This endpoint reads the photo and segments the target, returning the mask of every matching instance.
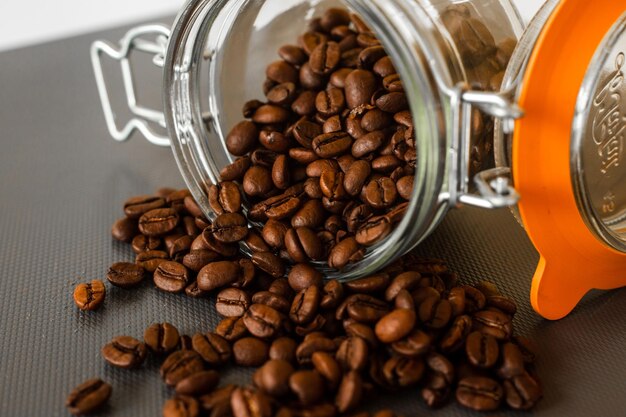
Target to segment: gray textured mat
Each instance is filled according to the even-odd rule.
[[[86,278],[103,278],[108,265],[117,260],[133,259],[130,248],[111,240],[108,228],[121,213],[120,204],[131,195],[149,192],[162,185],[182,186],[170,150],[156,148],[137,138],[126,144],[113,143],[106,131],[88,58],[88,47],[95,38],[117,39],[124,31],[117,30],[0,54],[0,312],[0,415],[9,417],[66,416],[63,400],[71,388],[88,377],[100,376],[112,383],[114,390],[108,409],[99,415],[140,417],[161,415],[161,405],[169,394],[156,374],[157,364],[151,361],[137,373],[111,368],[100,358],[99,348],[118,333],[141,336],[146,325],[155,321],[170,321],[186,333],[210,329],[217,321],[210,300],[195,300],[158,292],[147,285],[133,292],[110,288],[104,308],[94,313],[79,313],[72,303],[72,286]],[[622,416],[626,414],[626,321],[626,290],[592,295],[569,317],[559,322],[545,322],[535,315],[528,304],[529,281],[538,257],[522,231],[507,211],[492,212],[464,209],[450,214],[446,221],[421,249],[424,253],[447,258],[466,281],[490,278],[521,304],[516,324],[521,332],[533,337],[540,347],[538,369],[545,386],[545,399],[530,416]],[[391,406],[409,416],[466,416],[479,415],[452,405],[432,412],[423,407],[415,390],[397,396],[382,395],[369,407]],[[239,382],[249,373],[233,369],[225,379]],[[501,411],[498,416],[527,414]]]

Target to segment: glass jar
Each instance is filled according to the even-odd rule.
[[[413,193],[403,218],[384,241],[366,249],[364,258],[337,272],[322,267],[327,276],[347,280],[373,274],[419,244],[437,227],[449,209],[462,205],[495,208],[519,206],[518,215],[542,257],[532,284],[531,297],[534,308],[547,318],[558,318],[568,313],[590,288],[613,288],[626,284],[626,193],[624,189],[626,170],[623,159],[623,73],[623,1],[603,0],[591,7],[580,0],[550,0],[526,28],[511,0],[190,0],[180,12],[172,29],[154,25],[132,29],[117,47],[102,41],[94,43],[91,53],[108,127],[115,140],[125,140],[137,129],[153,143],[171,146],[184,180],[208,218],[214,217],[208,203],[205,185],[219,182],[221,169],[235,160],[226,148],[225,135],[241,118],[241,104],[253,98],[262,98],[266,66],[276,59],[275,51],[305,31],[311,21],[330,7],[345,7],[357,14],[382,42],[401,78],[411,110],[415,140],[415,176]],[[135,100],[129,56],[133,50],[155,54],[154,63],[163,66],[163,113],[139,106]],[[118,128],[107,94],[100,59],[103,53],[121,61],[130,110],[136,115],[123,129]],[[158,136],[151,123],[167,127],[168,136]],[[560,48],[576,56],[573,62],[564,57]],[[537,99],[542,88],[554,96]],[[572,34],[567,22],[581,32]]]

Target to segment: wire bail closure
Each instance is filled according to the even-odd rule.
[[[156,123],[166,128],[164,112],[142,106],[137,102],[133,76],[133,69],[129,58],[133,50],[153,54],[152,62],[158,67],[163,68],[165,55],[170,35],[170,29],[163,25],[151,24],[136,27],[128,31],[119,42],[119,48],[108,42],[100,40],[94,42],[91,47],[90,53],[100,98],[108,130],[113,139],[120,142],[127,141],[135,130],[139,131],[150,143],[160,146],[170,146],[170,138],[158,134],[150,127],[149,123]],[[101,57],[103,53],[120,63],[128,108],[134,116],[121,128],[117,126],[115,113],[111,105],[105,77],[103,73]],[[145,40],[141,37],[154,36],[154,41]]]

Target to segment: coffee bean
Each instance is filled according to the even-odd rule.
[[[345,98],[342,90],[337,88],[332,88],[327,91],[322,91],[317,94],[315,105],[318,112],[323,116],[329,118],[335,116],[333,119],[335,126],[328,125],[324,124],[323,131],[327,134],[331,132],[339,132],[341,125],[341,120],[338,115],[345,109]],[[335,125],[339,123],[339,128]]]
[[[450,353],[455,352],[461,348],[467,336],[471,331],[472,321],[470,317],[466,315],[461,315],[455,319],[452,325],[444,335],[440,342],[440,348],[445,353]]]
[[[302,343],[296,348],[296,358],[298,363],[302,365],[310,363],[312,354],[319,351],[330,352],[335,352],[337,348],[336,344],[332,339],[319,335],[314,336],[311,334],[306,336]]]
[[[346,101],[350,109],[353,109],[361,105],[368,104],[377,87],[375,76],[372,72],[366,70],[358,69],[351,72],[345,79],[345,91]]]
[[[499,311],[491,310],[484,310],[475,313],[472,320],[474,328],[484,333],[492,336],[499,340],[509,340],[512,333],[512,325],[511,318],[507,315]]]
[[[333,132],[331,133],[321,134],[313,139],[312,144],[313,149],[320,158],[329,158],[338,156],[346,152],[352,145],[352,139],[346,132]]]
[[[198,273],[197,280],[199,288],[204,291],[210,291],[214,289],[223,287],[234,283],[241,277],[241,269],[238,263],[231,261],[218,261],[210,263],[202,268]]]
[[[351,20],[350,14],[344,9],[340,8],[328,8],[324,13],[321,18],[320,23],[321,27],[325,30],[329,32],[334,28],[343,25],[349,25]]]
[[[309,264],[301,263],[293,266],[288,276],[289,284],[293,290],[299,292],[309,287],[314,286],[321,288],[323,284],[323,275]]]
[[[345,299],[341,306],[337,310],[336,314],[338,319],[341,319],[345,311],[353,320],[363,323],[374,323],[381,319],[386,314],[389,312],[389,306],[384,302],[370,295],[364,294],[354,294]]]
[[[307,55],[302,48],[292,45],[283,45],[278,51],[279,56],[284,60],[293,65],[299,66],[306,62],[308,58]]]
[[[140,216],[138,224],[140,232],[148,236],[159,236],[164,235],[172,231],[177,225],[179,221],[179,215],[173,208],[162,208],[160,209],[151,210]]]
[[[362,245],[370,246],[380,241],[389,235],[392,229],[389,219],[385,216],[377,216],[370,218],[360,226],[356,234],[356,242]]]
[[[542,396],[541,386],[527,373],[522,374],[518,375],[504,381],[504,386],[506,397],[506,403],[512,408],[516,410],[527,410],[535,406]]]
[[[194,351],[198,353],[205,362],[212,366],[219,366],[228,362],[232,354],[231,346],[226,340],[216,333],[209,333],[205,334],[197,333],[192,336],[192,347]]]
[[[379,77],[384,78],[389,75],[395,74],[396,70],[392,62],[390,57],[386,56],[378,60],[374,65],[373,70]]]
[[[247,222],[243,215],[236,213],[227,213],[220,215],[215,219],[211,232],[214,238],[218,241],[224,243],[232,243],[240,241],[244,239],[248,232]]]
[[[235,390],[236,386],[231,384],[216,389],[212,392],[201,396],[200,399],[202,409],[205,410],[207,416],[216,417],[225,417],[232,416],[232,411],[230,403],[231,394]]]
[[[243,290],[235,288],[226,288],[218,293],[215,306],[218,313],[224,317],[242,317],[249,306],[251,301],[249,295]]]
[[[408,335],[416,324],[416,315],[413,310],[403,309],[397,309],[384,316],[376,323],[375,331],[379,340],[384,343],[392,343],[398,341]]]
[[[178,395],[169,399],[164,403],[163,410],[163,417],[199,417],[199,402],[193,397],[185,395]]]
[[[296,97],[296,84],[291,82],[287,82],[274,86],[266,95],[268,101],[274,104],[281,105],[290,104]],[[263,131],[259,138],[262,144],[267,147],[264,142],[263,137]],[[268,149],[272,149],[269,146]],[[271,132],[274,133],[279,133],[277,132]],[[284,135],[283,138],[284,141]]]
[[[254,294],[252,298],[252,303],[257,304],[263,304],[268,306],[282,313],[287,314],[291,306],[288,300],[284,297],[273,293],[269,291],[261,291]]]
[[[78,284],[74,289],[73,296],[74,301],[78,308],[84,311],[89,311],[96,310],[103,302],[105,298],[106,290],[103,282],[99,280],[92,280],[91,282]]]
[[[475,366],[481,368],[490,368],[494,366],[499,356],[499,347],[496,339],[489,335],[477,331],[471,333],[467,336],[465,349],[469,362]]]
[[[287,232],[288,226],[281,222],[273,219],[269,219],[264,225],[262,231],[262,236],[265,242],[272,248],[277,249],[281,249],[284,245],[285,236]]]
[[[252,304],[243,317],[243,323],[252,335],[262,338],[271,338],[275,336],[279,330],[282,324],[282,317],[276,310],[266,305],[260,304]]]
[[[284,360],[292,364],[296,362],[296,353],[297,343],[292,339],[288,337],[281,337],[274,340],[271,345],[269,351],[269,358],[275,360]]]
[[[240,366],[251,367],[257,367],[263,364],[269,358],[269,347],[267,343],[260,339],[255,337],[245,337],[236,341],[233,345],[233,355],[235,363]]]
[[[310,322],[315,318],[321,299],[321,292],[317,286],[312,285],[305,289],[303,289],[298,293],[294,299],[289,313],[289,317],[292,322],[302,325]]]
[[[169,353],[175,350],[179,343],[180,339],[178,330],[173,325],[166,323],[155,323],[146,328],[144,335],[144,342],[149,349],[153,352],[159,354]]]
[[[335,400],[335,405],[341,414],[354,409],[360,402],[363,395],[363,383],[357,371],[350,371],[342,378]]]
[[[202,359],[195,351],[187,350],[178,350],[168,356],[163,363],[160,369],[160,375],[168,386],[175,386],[178,382],[195,373],[202,371],[204,366]]]
[[[183,257],[182,264],[192,271],[199,272],[203,267],[212,262],[216,261],[221,258],[221,255],[211,250],[199,249],[201,250],[192,250]]]
[[[354,196],[359,195],[371,172],[371,166],[365,160],[357,160],[349,167],[344,177],[343,185],[345,190],[349,195]],[[354,144],[352,148],[354,150]]]
[[[138,230],[137,220],[126,217],[120,219],[115,222],[111,229],[111,234],[116,240],[128,243],[132,241],[137,234]]]
[[[302,227],[307,227],[313,229],[320,227],[325,222],[325,211],[322,203],[318,200],[310,200],[305,203],[302,206],[291,218],[291,226],[295,228]]]
[[[284,155],[279,155],[276,159],[273,165],[271,173],[273,182],[276,187],[280,189],[284,189],[288,187],[291,180],[291,173],[288,164],[288,158]]]
[[[350,336],[341,342],[336,353],[336,359],[343,369],[347,371],[354,370],[359,371],[364,369],[367,364],[369,351],[368,345],[364,338],[356,336]]]
[[[428,334],[421,330],[417,329],[410,332],[407,336],[392,343],[392,349],[396,352],[407,357],[418,357],[429,351],[431,347],[432,339]]]
[[[321,241],[314,231],[306,227],[300,227],[287,230],[284,239],[285,248],[286,248],[291,258],[297,262],[305,262],[310,259],[314,260],[318,260],[322,258],[323,252]]]
[[[289,381],[291,376],[294,372],[294,368],[288,361],[281,359],[273,359],[268,361],[261,367],[257,371],[254,378],[256,384],[259,389],[268,394],[275,397],[281,397],[287,395],[289,392]]]
[[[185,266],[179,263],[170,261],[165,261],[160,263],[154,273],[154,283],[156,287],[163,291],[175,293],[183,291],[189,282],[189,274]]]
[[[110,364],[117,367],[129,369],[138,367],[142,364],[146,356],[147,352],[146,346],[138,340],[128,336],[118,336],[109,343],[104,346],[101,350],[103,358]]]
[[[219,215],[226,213],[235,213],[240,210],[242,201],[240,192],[238,186],[234,183],[229,181],[225,181],[217,185],[212,185],[209,187],[208,196],[209,204],[215,213]]]
[[[324,382],[321,376],[317,371],[311,370],[301,370],[292,373],[289,379],[289,387],[296,397],[301,405],[305,406],[312,405],[320,401],[324,393]]]
[[[419,309],[419,318],[427,327],[435,329],[443,328],[450,320],[452,312],[450,303],[447,300],[436,297],[429,297],[420,304]]]
[[[222,181],[233,181],[242,179],[245,173],[250,166],[251,162],[249,156],[244,156],[237,159],[231,164],[225,166],[220,172],[220,177]]]
[[[352,237],[348,237],[335,245],[332,249],[329,256],[328,263],[330,267],[340,270],[344,268],[348,263],[358,261],[363,255],[361,249],[356,241],[356,239]]]
[[[124,203],[124,212],[128,218],[132,218],[137,219],[142,215],[148,211],[161,208],[165,205],[165,200],[161,197],[157,196],[145,195],[131,198]]]
[[[371,206],[376,209],[382,209],[391,207],[397,198],[397,192],[396,185],[389,177],[382,177],[374,181],[369,182],[365,189],[365,201]]]
[[[376,109],[369,110],[363,117],[361,121],[361,127],[368,132],[372,132],[379,131],[388,127],[393,123],[393,117],[389,114],[379,109],[375,108]]]
[[[133,251],[137,254],[144,252],[158,249],[162,243],[160,238],[156,237],[151,237],[140,234],[133,238],[131,243]]]
[[[247,334],[247,329],[244,324],[242,319],[239,317],[227,317],[218,323],[215,329],[215,333],[222,337],[229,342],[233,342],[241,338]]]
[[[78,416],[88,414],[103,406],[108,400],[112,391],[112,386],[98,378],[88,380],[74,388],[67,398],[65,404],[71,413]]]
[[[329,75],[337,66],[341,58],[341,51],[338,44],[335,42],[326,42],[318,44],[311,53],[309,60],[309,63],[312,71],[320,75]]]
[[[467,377],[460,380],[456,392],[456,399],[462,405],[468,408],[478,411],[492,411],[497,409],[501,402],[504,396],[503,389],[495,380],[489,378],[476,376],[478,377]]]
[[[271,417],[272,415],[270,401],[263,393],[249,388],[235,388],[230,397],[230,403],[232,410],[233,417]]]
[[[267,273],[276,278],[282,277],[285,272],[285,267],[282,261],[277,256],[270,252],[257,252],[252,255],[251,259],[254,265],[263,271]]]

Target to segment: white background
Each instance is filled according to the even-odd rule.
[[[0,51],[61,38],[142,20],[173,14],[183,5],[184,0],[0,0]],[[544,0],[513,0],[526,20],[532,16]]]

